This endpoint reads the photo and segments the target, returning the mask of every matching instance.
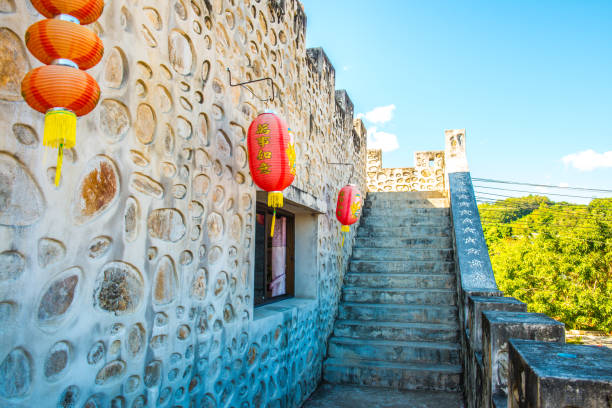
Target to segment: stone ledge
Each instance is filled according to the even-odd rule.
[[[250,326],[257,325],[279,324],[294,314],[311,310],[314,310],[317,306],[319,302],[315,299],[292,298],[273,303],[258,307],[254,309],[253,320]]]

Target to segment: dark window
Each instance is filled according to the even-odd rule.
[[[257,306],[294,296],[294,218],[292,214],[277,209],[275,225],[274,237],[270,237],[272,223],[273,211],[264,205],[258,204],[256,213],[255,250],[254,297],[254,305]]]

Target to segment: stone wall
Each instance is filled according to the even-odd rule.
[[[414,157],[415,167],[395,168],[382,168],[382,151],[378,149],[368,150],[367,157],[367,177],[368,191],[374,192],[413,191],[445,191],[444,172],[445,172],[444,157],[444,151],[423,151],[414,153]]]
[[[612,351],[602,347],[565,345],[564,324],[542,314],[527,313],[525,304],[516,299],[504,296],[496,284],[482,227],[466,157],[465,142],[465,129],[446,131],[446,149],[445,154],[455,256],[464,377],[463,385],[467,408],[486,408],[601,407],[612,402]]]
[[[19,94],[22,75],[39,64],[24,48],[23,34],[28,26],[41,18],[28,1],[0,0],[0,323],[0,405],[15,407],[48,406],[101,406],[296,407],[313,390],[320,376],[325,343],[331,329],[354,232],[342,248],[334,211],[337,191],[348,182],[351,168],[331,167],[328,162],[356,163],[352,181],[365,191],[365,130],[360,121],[353,122],[353,106],[345,91],[335,91],[335,70],[321,49],[305,50],[306,15],[297,0],[108,0],[102,18],[91,26],[105,43],[105,56],[99,65],[89,71],[99,82],[103,94],[96,110],[78,121],[77,147],[66,151],[60,187],[53,186],[55,151],[42,152],[43,115],[30,110]],[[272,108],[288,121],[296,138],[297,179],[286,192],[287,203],[305,211],[312,223],[314,255],[311,299],[296,299],[253,309],[254,215],[257,193],[249,175],[245,138],[250,121],[261,111]],[[250,89],[229,86],[227,68],[236,82],[271,76],[276,94],[273,103],[260,102],[271,95],[266,81],[250,85]]]

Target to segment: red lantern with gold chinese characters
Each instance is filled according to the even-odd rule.
[[[60,181],[64,149],[73,147],[76,143],[76,127],[77,117],[89,113],[97,104],[100,94],[100,89],[93,77],[81,70],[91,68],[99,62],[103,54],[103,43],[94,32],[81,24],[90,24],[99,18],[104,6],[104,0],[31,0],[32,4],[38,11],[49,19],[40,21],[30,26],[26,32],[25,39],[27,48],[38,60],[47,65],[33,69],[22,80],[21,89],[22,95],[29,106],[45,115],[43,146],[58,149],[55,183],[57,187]]]
[[[348,184],[339,191],[336,210],[336,216],[342,225],[340,230],[344,233],[350,231],[350,226],[356,222],[361,214],[362,204],[362,196],[356,185]],[[342,240],[342,245],[344,241],[344,234]]]
[[[262,189],[268,192],[268,206],[274,208],[274,215],[271,236],[273,235],[276,209],[283,206],[283,198],[282,191],[293,183],[296,173],[296,157],[292,135],[290,130],[282,119],[273,113],[263,113],[253,120],[248,130],[247,144],[250,170],[254,183]]]

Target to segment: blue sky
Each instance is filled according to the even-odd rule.
[[[394,134],[398,147],[383,154],[384,167],[413,166],[412,152],[419,150],[443,150],[445,128],[466,128],[468,157],[473,178],[477,177],[545,184],[612,189],[612,1],[519,1],[441,1],[302,0],[307,17],[307,47],[322,46],[336,69],[336,88],[347,90],[357,113],[362,113],[372,141],[376,140],[387,149],[394,148]]]

